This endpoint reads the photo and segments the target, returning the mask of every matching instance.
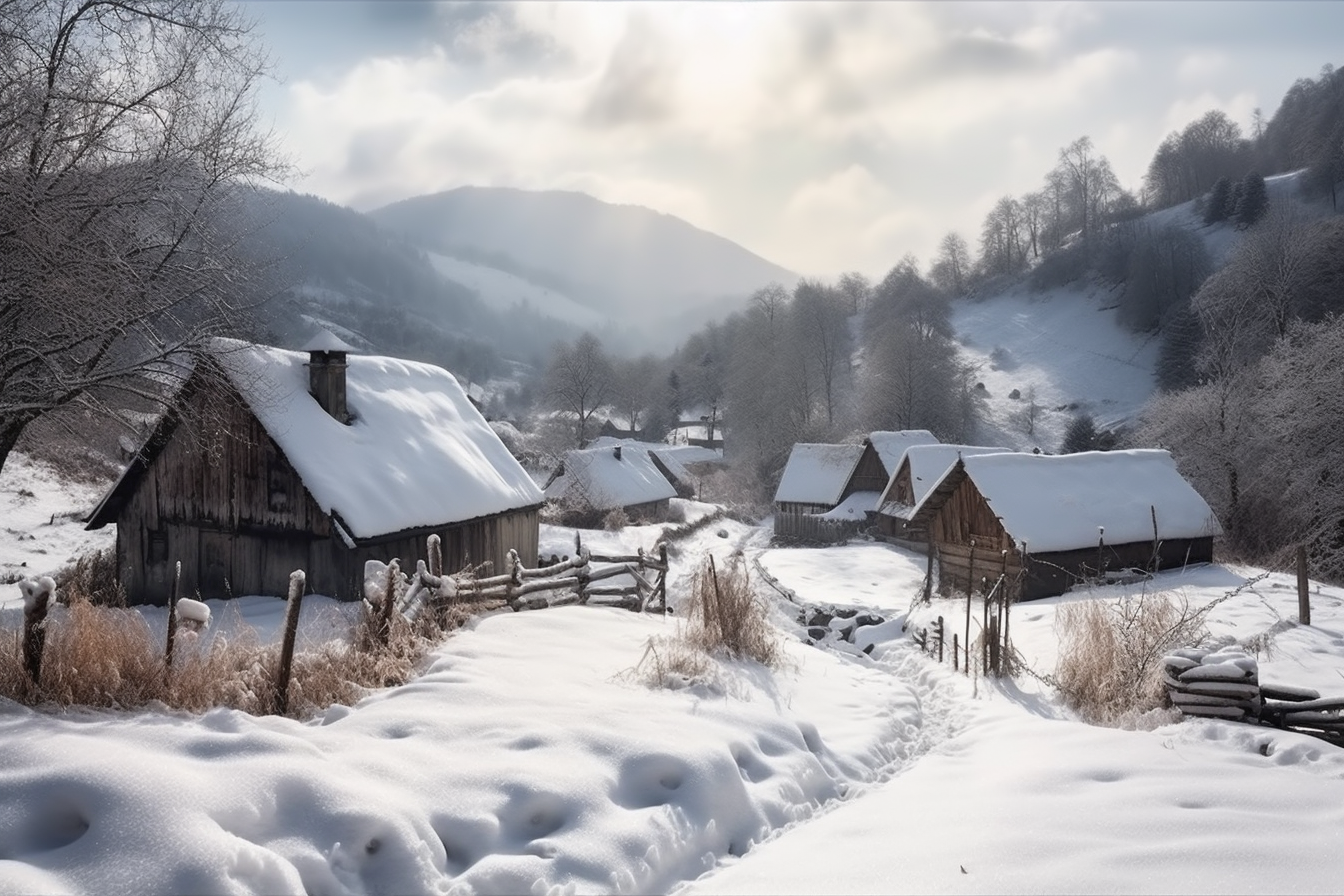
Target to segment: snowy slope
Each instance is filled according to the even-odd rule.
[[[599,328],[609,321],[607,316],[574,300],[563,292],[533,283],[514,274],[464,260],[432,252],[427,252],[431,264],[445,276],[475,291],[485,305],[495,311],[513,314],[524,313],[554,318],[585,328]]]
[[[1119,324],[1114,310],[1122,289],[1090,278],[1040,293],[1020,280],[998,294],[978,300],[961,299],[952,303],[952,322],[962,359],[978,367],[976,379],[984,384],[989,417],[981,439],[1019,449],[1058,450],[1069,422],[1079,413],[1092,413],[1099,429],[1108,429],[1133,420],[1154,390],[1159,337],[1155,334],[1134,334]],[[1226,223],[1205,227],[1193,201],[1146,215],[1138,224],[1156,229],[1170,225],[1187,228],[1202,238],[1216,266],[1221,265],[1245,233]],[[1271,202],[1296,202],[1297,172],[1265,179]],[[1032,389],[1040,412],[1031,433],[1024,418],[1029,398]],[[1014,388],[1020,391],[1020,399],[1008,398]]]

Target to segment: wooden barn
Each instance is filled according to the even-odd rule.
[[[842,540],[860,531],[867,523],[867,512],[873,508],[887,477],[878,454],[870,440],[858,445],[799,443],[793,446],[775,495],[774,531],[776,538],[826,542]]]
[[[1168,451],[1132,450],[1054,456],[1014,453],[964,456],[952,465],[914,510],[911,523],[926,528],[938,564],[940,588],[945,593],[1006,574],[1010,594],[1021,601],[1061,594],[1079,581],[1128,568],[1152,570],[1212,561],[1212,541],[1222,531],[1208,504],[1178,472]]]
[[[207,598],[284,593],[291,570],[304,569],[310,591],[350,601],[361,597],[365,561],[399,558],[405,568],[425,557],[427,535],[441,536],[445,570],[490,561],[496,571],[503,569],[508,549],[516,549],[525,564],[536,565],[541,491],[507,450],[450,372],[430,365],[382,357],[348,356],[349,346],[324,333],[301,353],[229,340],[215,340],[184,384],[177,410],[165,415],[125,472],[88,519],[91,530],[116,522],[118,572],[130,602],[164,604],[171,594],[175,562],[182,562],[181,595]]]
[[[668,510],[670,499],[677,496],[677,490],[655,463],[649,450],[623,440],[612,444],[569,451],[544,488],[545,497],[559,502],[567,524],[588,527],[600,525],[603,515],[620,508],[632,519],[650,520],[663,518]]]
[[[888,480],[897,468],[907,449],[914,446],[938,444],[939,440],[929,430],[900,430],[898,431],[875,431],[869,434],[867,441],[872,444],[878,455]]]
[[[882,537],[923,542],[927,534],[923,528],[909,525],[910,517],[915,508],[939,479],[960,457],[980,454],[1008,452],[1007,448],[926,443],[908,447],[894,465],[889,480],[876,505],[872,521],[878,533]]]

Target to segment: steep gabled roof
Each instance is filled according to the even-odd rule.
[[[308,392],[308,354],[218,338],[207,348],[241,398],[285,455],[322,511],[334,517],[353,539],[364,539],[406,530],[454,523],[541,504],[543,497],[539,488],[511,455],[448,371],[428,364],[374,356],[349,356],[346,377],[347,404],[353,419],[348,425],[333,419]],[[126,476],[141,474],[152,456],[128,468]],[[108,521],[102,505],[91,519],[92,527]],[[141,453],[148,456],[162,447],[162,436]],[[109,497],[125,488],[119,482]]]
[[[884,468],[889,474],[895,472],[905,451],[912,446],[938,444],[939,440],[929,430],[901,430],[899,431],[875,431],[869,434],[868,441],[873,445]]]
[[[959,457],[981,454],[1001,453],[1010,452],[1008,448],[996,447],[936,444],[922,444],[909,447],[892,470],[887,485],[876,505],[878,514],[900,518],[909,518],[914,506],[900,503],[895,496],[895,486],[902,468],[908,466],[915,505],[922,500]]]
[[[864,446],[806,443],[798,443],[793,446],[774,498],[776,502],[804,503],[833,505],[839,502],[844,489],[863,454]]]
[[[1141,450],[1081,453],[1055,456],[1013,453],[968,456],[955,463],[915,509],[911,522],[926,523],[945,502],[961,481],[969,477],[1019,548],[1038,554],[1097,546],[1099,536],[1109,545],[1153,541],[1155,515],[1159,540],[1203,538],[1219,535],[1222,530],[1207,503],[1181,475],[1168,451],[1145,448]]]
[[[607,510],[669,499],[677,496],[675,488],[653,462],[648,450],[622,444],[567,451],[563,461],[563,472],[553,478],[545,490],[545,497],[565,500],[593,510]]]

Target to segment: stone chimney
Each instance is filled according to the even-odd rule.
[[[323,330],[302,349],[309,352],[310,358],[308,365],[309,371],[310,393],[327,413],[343,424],[349,423],[350,419],[347,408],[347,391],[346,384],[347,354],[353,349],[333,334]]]

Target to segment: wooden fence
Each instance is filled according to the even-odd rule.
[[[429,562],[419,561],[412,575],[403,575],[395,558],[389,564],[370,560],[365,569],[365,630],[372,633],[372,644],[356,644],[362,648],[388,644],[396,614],[413,623],[429,612],[440,627],[446,624],[454,607],[480,611],[508,607],[516,612],[571,604],[613,606],[638,611],[668,612],[666,580],[669,569],[667,544],[661,540],[651,552],[641,548],[631,555],[595,555],[587,549],[576,532],[575,554],[532,569],[524,566],[515,550],[508,551],[508,570],[505,574],[481,578],[469,571],[444,575],[439,535],[429,535],[427,542]],[[47,630],[47,614],[56,587],[51,578],[20,581],[25,603],[22,655],[24,670],[34,685],[40,680]],[[306,587],[306,572],[296,569],[289,577],[284,628],[270,703],[275,713],[283,715],[288,712],[290,680],[301,605]],[[199,630],[209,624],[209,608],[199,601],[180,597],[181,567],[179,562],[169,603],[163,674],[171,677],[179,629]]]
[[[865,520],[848,520],[828,519],[819,515],[782,511],[775,514],[774,534],[777,541],[822,544],[832,544],[842,542],[859,534],[867,525]]]
[[[1256,660],[1243,653],[1181,649],[1164,658],[1164,679],[1172,704],[1185,715],[1246,722],[1306,733],[1339,745],[1344,745],[1344,697],[1322,698],[1317,690],[1260,682]]]

